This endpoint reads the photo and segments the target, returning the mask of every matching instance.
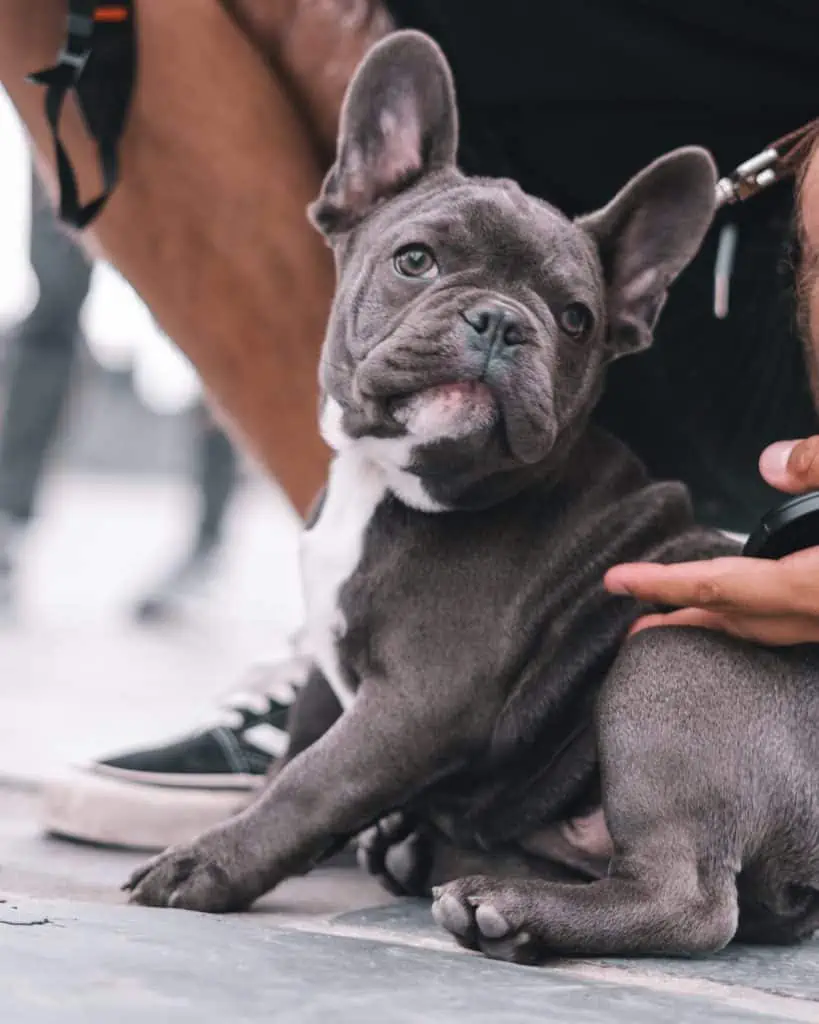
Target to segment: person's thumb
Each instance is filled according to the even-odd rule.
[[[762,454],[759,465],[763,477],[771,486],[788,493],[799,493],[819,487],[819,435],[802,440],[777,442],[769,446]]]

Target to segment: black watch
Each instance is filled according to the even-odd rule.
[[[743,555],[756,558],[780,559],[785,556],[810,547],[819,547],[819,491],[792,498],[768,512],[751,535],[743,550]]]

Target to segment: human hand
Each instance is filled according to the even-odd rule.
[[[631,595],[641,600],[679,608],[671,613],[646,616],[636,622],[631,632],[665,626],[694,626],[716,630],[769,645],[789,645],[819,641],[819,546],[792,554],[778,561],[733,557],[667,565],[645,563],[625,564],[612,568],[605,577],[605,586],[611,593]],[[779,442],[767,448],[760,458],[760,470],[768,483],[785,492],[795,494],[819,488],[819,435],[799,441]]]

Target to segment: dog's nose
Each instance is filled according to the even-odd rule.
[[[499,345],[511,347],[522,343],[524,339],[523,328],[519,317],[512,308],[500,303],[484,301],[463,312],[462,316],[473,330],[482,347],[489,349]]]

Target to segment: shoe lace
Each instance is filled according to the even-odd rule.
[[[276,662],[256,664],[244,676],[241,688],[233,693],[225,700],[219,723],[233,729],[240,729],[246,724],[249,716],[255,719],[262,719],[283,708],[293,704],[301,688],[306,682],[310,667],[310,661],[299,654]]]

